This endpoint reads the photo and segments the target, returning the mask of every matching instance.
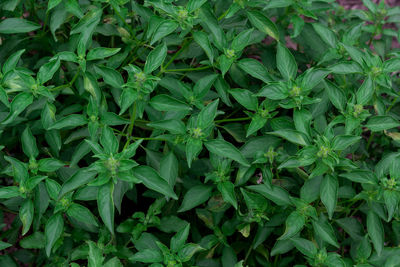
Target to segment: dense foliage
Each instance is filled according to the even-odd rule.
[[[0,246],[0,266],[223,266],[400,266],[400,108],[399,89],[400,51],[396,47],[399,38],[400,8],[364,0],[364,10],[346,10],[333,0],[147,0],[143,1],[121,0],[3,0],[0,4],[0,61],[1,65],[0,82],[0,222],[2,228]]]

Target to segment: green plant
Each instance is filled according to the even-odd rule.
[[[1,14],[0,29],[0,160],[1,178],[0,195],[1,248],[0,265],[5,266],[176,266],[397,266],[400,258],[400,178],[399,89],[400,51],[394,47],[399,38],[400,8],[363,0],[366,10],[346,10],[332,0],[269,0],[144,0],[53,0],[47,1],[5,0],[0,3]]]

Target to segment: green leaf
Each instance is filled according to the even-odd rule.
[[[252,25],[262,32],[263,32],[270,36],[276,40],[279,41],[279,34],[278,30],[276,26],[271,20],[266,17],[265,17],[263,13],[259,11],[247,11],[247,16]]]
[[[7,199],[19,196],[20,195],[19,188],[15,186],[5,186],[0,188],[0,199]]]
[[[31,131],[29,127],[26,127],[22,134],[21,139],[22,143],[22,147],[24,154],[30,158],[36,158],[39,154],[39,152],[36,144],[36,140]]]
[[[337,202],[338,190],[339,185],[338,184],[338,180],[335,176],[328,174],[330,175],[325,175],[321,183],[320,188],[320,193],[321,201],[324,205],[328,211],[329,219],[332,219],[333,214],[336,207]]]
[[[110,57],[118,53],[121,49],[122,48],[113,48],[101,47],[97,47],[90,50],[89,51],[86,56],[86,60],[90,61],[93,60],[102,60],[108,57]]]
[[[165,120],[152,122],[147,124],[149,126],[155,129],[166,130],[167,130],[173,134],[179,134],[184,135],[186,132],[186,127],[184,123],[182,121],[174,119],[169,119],[171,120]]]
[[[234,97],[236,101],[242,105],[244,107],[249,110],[256,111],[258,107],[258,101],[254,94],[251,91],[243,89],[233,89],[228,91]]]
[[[111,233],[112,234],[114,234],[114,202],[113,198],[114,184],[110,183],[107,183],[99,187],[98,192],[97,198],[97,202],[99,214],[102,220],[107,228]]]
[[[225,182],[218,183],[218,190],[220,191],[225,202],[230,203],[236,210],[238,207],[238,206],[235,192],[233,183],[228,181],[223,181]]]
[[[260,62],[254,59],[250,58],[246,58],[241,60],[237,63],[238,67],[247,73],[251,76],[262,81],[266,83],[273,81],[273,80],[266,67]]]
[[[341,111],[344,111],[346,106],[346,102],[347,102],[346,96],[342,89],[338,87],[333,83],[325,79],[324,84],[330,100],[333,105],[338,109]]]
[[[190,13],[198,9],[208,1],[206,0],[189,0],[188,4],[187,2],[187,7],[186,7],[188,12]]]
[[[114,135],[113,131],[110,127],[104,126],[106,127],[103,127],[101,136],[100,138],[100,142],[101,144],[104,149],[105,153],[110,154],[115,154],[118,152],[119,144],[117,137]]]
[[[28,93],[22,92],[15,96],[12,101],[10,105],[10,112],[8,116],[0,123],[3,124],[8,124],[14,121],[14,119],[26,109],[33,101],[33,97],[32,95]]]
[[[73,128],[81,126],[87,124],[87,120],[85,116],[80,114],[71,114],[57,121],[46,130],[59,130],[65,128]]]
[[[338,135],[337,137],[336,135],[332,142],[332,149],[335,150],[344,150],[349,147],[357,143],[361,138],[361,136],[343,135]]]
[[[319,23],[313,23],[312,25],[314,29],[325,43],[327,43],[330,47],[335,48],[336,48],[337,44],[337,39],[334,33],[327,27]]]
[[[87,169],[80,169],[73,175],[63,184],[58,197],[60,199],[67,193],[76,189],[79,187],[92,181],[97,174],[95,171]]]
[[[369,102],[374,94],[375,90],[375,86],[370,76],[368,76],[356,93],[357,101],[358,104],[365,105]]]
[[[199,154],[201,151],[203,146],[203,142],[200,139],[189,137],[187,140],[185,148],[186,156],[189,169],[190,168],[193,161]]]
[[[289,206],[293,205],[289,197],[289,193],[284,189],[278,186],[272,185],[274,186],[270,187],[265,184],[262,184],[258,185],[253,185],[245,187],[256,192],[264,196],[268,199],[272,201],[276,204],[280,206]]]
[[[277,48],[277,52],[276,61],[277,67],[283,78],[287,80],[291,80],[295,79],[297,72],[297,64],[294,57],[286,47],[280,43],[278,43]]]
[[[22,223],[23,224],[22,235],[23,236],[28,232],[33,221],[34,215],[34,205],[32,201],[33,200],[28,199],[24,201],[20,208],[19,212],[19,216]]]
[[[214,140],[210,140],[206,142],[205,143],[206,148],[212,153],[213,153],[219,156],[228,158],[233,160],[245,166],[250,166],[250,165],[247,160],[246,160],[238,149],[230,143],[226,141],[220,139],[216,139]]]
[[[0,250],[2,250],[8,248],[12,246],[12,244],[6,242],[0,241]]]
[[[67,211],[68,216],[69,216],[83,223],[91,224],[95,226],[98,226],[97,220],[90,210],[84,206],[81,205],[76,203],[72,203],[69,207]]]
[[[174,187],[177,177],[178,177],[179,165],[178,159],[176,157],[173,152],[170,152],[162,158],[160,164],[160,173],[161,177],[165,179],[171,187],[172,188]]]
[[[3,74],[5,74],[9,71],[16,68],[16,66],[17,66],[22,54],[27,50],[24,49],[22,49],[10,55],[4,63],[2,68]]]
[[[97,244],[92,241],[87,241],[89,247],[88,260],[88,267],[94,267],[103,266],[103,263],[104,259],[102,251],[97,245]]]
[[[47,12],[48,12],[52,9],[59,5],[62,1],[63,0],[49,0],[48,3]]]
[[[203,185],[197,185],[192,187],[186,192],[181,205],[179,209],[178,208],[178,212],[184,212],[190,210],[195,207],[200,205],[207,201],[211,196],[213,188],[211,186]]]
[[[291,240],[295,247],[304,255],[310,258],[314,258],[317,253],[317,249],[313,242],[310,241],[306,239],[297,237],[293,237],[295,238],[291,238]]]
[[[105,83],[115,88],[120,88],[123,86],[124,82],[122,75],[117,71],[111,68],[106,67],[102,66],[95,66],[95,70],[103,79]]]
[[[191,107],[187,104],[170,96],[162,94],[159,94],[152,98],[150,102],[149,102],[151,106],[155,109],[159,111],[187,111],[191,110]]]
[[[231,45],[231,49],[232,49],[236,52],[242,51],[248,44],[250,40],[251,35],[253,32],[253,28],[243,31],[241,31],[233,40]]]
[[[222,76],[224,77],[224,75],[228,72],[232,65],[235,60],[232,56],[232,58],[228,58],[227,56],[223,54],[218,59],[218,61]]]
[[[278,136],[287,140],[292,143],[297,144],[302,146],[306,146],[310,144],[310,143],[307,136],[303,133],[295,130],[287,129],[284,129],[276,131],[267,133],[273,135]]]
[[[167,47],[165,43],[159,45],[152,50],[147,57],[146,62],[144,67],[144,71],[146,74],[150,74],[160,66],[161,66],[165,59],[167,55]]]
[[[186,226],[185,226],[172,237],[170,243],[170,248],[172,252],[178,252],[184,245],[187,240],[189,234],[190,224],[186,224]]]
[[[60,59],[58,58],[50,60],[48,63],[47,63],[40,67],[40,68],[37,75],[37,79],[40,84],[43,84],[52,79],[55,73],[60,67]]]
[[[214,58],[214,54],[213,49],[210,42],[207,34],[203,32],[199,31],[193,33],[193,37],[195,41],[204,51],[208,57],[211,63],[212,64],[213,64]],[[192,1],[195,2],[199,2],[197,1]]]
[[[214,121],[214,120],[217,115],[217,110],[219,102],[219,99],[216,100],[210,103],[205,107],[201,110],[198,116],[197,123],[198,121],[198,126],[200,129],[204,129],[210,126]]]
[[[392,117],[388,115],[377,115],[379,116],[374,116],[370,118],[365,126],[374,132],[381,131],[393,128],[398,127],[400,126],[400,124],[397,120]]]
[[[298,211],[293,211],[287,218],[285,224],[285,230],[283,234],[277,239],[279,240],[283,240],[292,238],[302,230],[305,224],[306,219],[305,215],[302,214]]]
[[[41,232],[35,232],[31,235],[27,236],[20,241],[19,243],[22,248],[29,249],[43,249],[45,246],[45,238],[43,233]]]
[[[393,59],[386,60],[383,64],[383,71],[388,72],[395,72],[399,71],[400,67],[400,58],[391,58]]]
[[[343,173],[339,175],[342,177],[344,177],[350,180],[351,181],[359,183],[376,184],[378,183],[376,176],[372,173],[374,172],[363,170],[355,170],[349,173]]]
[[[267,122],[267,118],[265,118],[257,114],[255,114],[252,118],[252,119],[248,128],[246,132],[246,137],[248,137],[254,133],[256,132],[263,127],[264,127]]]
[[[381,254],[384,246],[384,231],[383,227],[382,222],[378,216],[378,215],[373,212],[375,211],[369,210],[367,214],[367,228],[369,237],[370,237],[378,256]]]
[[[159,250],[151,249],[145,249],[136,253],[128,259],[131,261],[136,261],[146,263],[153,263],[162,262],[164,258],[160,251]]]
[[[333,73],[346,75],[349,74],[359,73],[363,73],[363,70],[358,63],[345,61],[346,62],[340,62],[329,67],[329,70]]]
[[[49,218],[45,226],[45,245],[46,253],[47,257],[49,257],[51,253],[53,247],[56,242],[61,236],[63,232],[64,228],[64,223],[63,218],[61,213],[56,213]]]
[[[271,83],[261,88],[261,89],[257,96],[267,97],[268,99],[277,100],[281,100],[287,98],[289,95],[286,88],[280,83]]]
[[[190,260],[193,256],[195,253],[205,250],[201,246],[197,244],[190,243],[185,245],[184,245],[182,249],[178,251],[178,256],[181,260],[182,262],[186,262]]]
[[[218,76],[217,74],[213,74],[203,77],[196,82],[193,88],[193,90],[194,94],[197,99],[201,99],[206,96],[214,82]]]
[[[24,19],[18,18],[6,18],[0,22],[0,33],[3,34],[28,33],[27,32],[35,31],[41,27],[40,25],[30,21]]]
[[[313,228],[315,232],[316,236],[320,237],[321,239],[329,244],[339,248],[339,244],[338,243],[333,229],[331,225],[326,221],[320,219],[317,221],[312,221]]]
[[[146,187],[160,193],[165,196],[170,197],[174,199],[178,199],[171,186],[152,168],[148,166],[138,166],[133,169],[134,176],[138,178]]]
[[[163,38],[164,37],[170,34],[175,31],[178,27],[180,25],[176,22],[171,20],[163,20],[158,26],[154,33],[153,34],[151,40],[150,45],[152,45]],[[147,72],[145,73],[150,73],[148,72]]]

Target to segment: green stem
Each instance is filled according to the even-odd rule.
[[[136,35],[131,26],[131,24],[130,26],[122,16],[118,10],[112,5],[111,5],[115,13],[118,17],[124,24],[128,29],[128,30],[130,33],[132,38],[138,43],[140,42],[136,39],[135,35]]]
[[[74,76],[70,82],[66,84],[55,87],[50,89],[50,91],[56,91],[61,90],[66,88],[71,87],[76,80],[79,75],[80,71],[80,68],[78,68]]]
[[[202,66],[204,67],[192,68],[188,68],[176,69],[172,69],[164,70],[163,72],[167,73],[170,72],[186,72],[195,71],[199,71],[207,69],[212,68],[212,66]]]
[[[131,136],[132,136],[134,125],[136,117],[136,102],[134,102],[133,109],[131,116],[131,120],[128,130],[128,137],[126,142],[124,146],[124,149],[129,145]]]
[[[172,64],[175,59],[189,46],[190,42],[188,40],[190,39],[186,39],[181,47],[171,58],[167,63],[165,66],[161,66],[160,72],[157,75],[157,77],[161,76],[161,74],[165,72],[169,65]]]
[[[242,121],[251,120],[251,117],[247,117],[243,118],[238,118],[228,119],[216,120],[215,123],[219,123],[230,122]]]

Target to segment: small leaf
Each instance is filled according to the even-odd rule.
[[[39,152],[36,144],[36,140],[31,131],[29,127],[26,127],[23,133],[22,134],[21,139],[22,143],[22,147],[24,154],[30,158],[36,158],[39,154]]]
[[[100,186],[98,190],[97,201],[98,208],[100,217],[109,231],[113,234],[114,234],[114,209],[115,209],[113,197],[114,185],[111,183],[107,183],[101,186]]]
[[[374,116],[370,118],[365,126],[374,132],[381,131],[393,128],[398,127],[400,126],[400,124],[397,120],[390,116],[386,115],[377,115],[379,116]]]
[[[231,182],[227,181],[225,181],[218,184],[218,190],[220,191],[225,202],[230,203],[236,210],[238,207],[234,186]]]
[[[15,96],[12,101],[10,105],[10,112],[8,116],[1,122],[3,124],[7,124],[13,122],[13,120],[27,108],[33,101],[33,97],[30,93],[22,92]]]
[[[184,227],[174,235],[171,239],[170,244],[170,248],[172,252],[178,252],[184,245],[187,240],[189,234],[190,224],[186,224],[186,226]]]
[[[332,142],[332,149],[335,150],[344,150],[349,147],[353,145],[358,142],[361,138],[360,136],[344,135],[338,135],[337,137],[336,135]]]
[[[277,53],[276,60],[277,67],[281,74],[284,79],[288,80],[292,80],[296,77],[297,71],[297,64],[294,57],[286,47],[280,43],[278,43]]]
[[[167,55],[167,47],[165,43],[159,45],[152,50],[147,57],[146,62],[144,67],[144,71],[146,74],[150,74],[160,66],[161,66],[165,59]]]
[[[91,211],[87,208],[86,207],[76,203],[72,203],[69,207],[67,211],[68,216],[69,216],[83,223],[91,224],[95,226],[98,226],[97,221]]]
[[[170,34],[175,31],[178,27],[180,25],[176,22],[171,20],[163,20],[158,26],[154,33],[153,34],[150,44],[151,45],[152,45],[166,36]],[[148,73],[150,72],[145,72]]]
[[[61,236],[63,232],[64,228],[64,223],[63,218],[61,213],[57,213],[55,214],[49,218],[45,226],[45,245],[46,253],[47,257],[49,257],[51,253],[51,251],[55,243]]]
[[[370,101],[375,91],[375,87],[373,82],[369,75],[368,76],[356,93],[357,101],[358,104],[365,105]]]
[[[293,211],[287,218],[285,224],[285,232],[277,239],[279,240],[283,240],[288,239],[295,236],[297,234],[302,230],[305,224],[306,217],[298,211]]]
[[[79,187],[90,182],[97,174],[97,172],[87,169],[80,169],[73,175],[63,184],[61,189],[59,193],[59,197],[58,198],[60,199],[67,193],[74,190]]]
[[[237,63],[238,67],[247,73],[251,76],[260,80],[266,83],[273,81],[273,80],[266,67],[260,62],[254,59],[250,58],[246,58],[241,60]]]
[[[321,201],[324,205],[328,211],[329,219],[332,219],[333,214],[336,207],[337,202],[338,190],[339,185],[338,184],[338,180],[335,176],[328,174],[330,175],[325,175],[321,183],[320,187],[320,191]]]
[[[149,102],[151,106],[155,109],[159,111],[187,111],[191,110],[191,107],[187,104],[170,96],[162,94],[159,94],[152,98],[150,102]]]
[[[206,148],[212,153],[213,153],[219,156],[228,158],[233,160],[245,166],[250,166],[250,165],[247,160],[246,160],[238,149],[230,143],[226,141],[220,139],[216,139],[214,140],[210,140],[206,142],[205,143]]]
[[[97,60],[101,59],[102,60],[106,58],[114,55],[118,53],[121,49],[122,48],[113,48],[101,47],[97,47],[92,49],[87,53],[86,60],[90,61],[91,60]]]
[[[268,133],[272,135],[278,136],[287,140],[292,143],[297,144],[302,146],[306,146],[310,144],[310,143],[307,136],[303,133],[295,130],[285,129],[284,129]]]
[[[56,58],[45,64],[40,68],[37,75],[37,79],[40,84],[43,84],[52,79],[52,78],[55,73],[60,67],[60,59],[58,58]]]
[[[3,34],[28,33],[27,32],[35,31],[41,27],[40,25],[30,21],[24,19],[18,18],[9,18],[2,20],[0,23],[0,33]]]
[[[252,25],[262,32],[263,32],[270,36],[276,40],[279,41],[279,34],[278,30],[276,26],[271,20],[264,16],[262,12],[258,11],[248,11],[247,13],[247,17],[248,17]]]
[[[73,128],[87,124],[87,120],[85,116],[80,114],[71,114],[57,121],[46,130],[59,130],[65,128],[73,127]]]
[[[197,206],[202,204],[208,200],[211,196],[212,190],[213,189],[211,186],[203,185],[196,185],[188,190],[185,195],[183,199],[182,203],[179,209],[178,208],[178,212],[184,212],[189,210]]]
[[[23,223],[22,236],[26,234],[29,230],[33,220],[34,216],[34,205],[32,201],[33,200],[28,199],[24,201],[19,211],[19,216],[22,223]]]
[[[204,51],[208,57],[211,63],[212,64],[213,64],[214,58],[214,54],[213,49],[210,42],[207,34],[203,32],[199,31],[193,33],[193,37],[196,42]],[[193,1],[196,2],[198,1]]]
[[[173,191],[172,187],[162,178],[160,176],[154,169],[148,166],[138,166],[133,169],[133,173],[135,177],[142,181],[143,184],[147,187],[168,197],[170,197],[174,199],[178,199],[176,194]]]
[[[381,255],[384,245],[384,231],[383,227],[382,222],[378,216],[371,210],[369,210],[367,214],[367,228],[369,237],[370,237],[378,256]]]
[[[147,124],[149,126],[155,129],[166,130],[167,130],[173,134],[180,134],[184,135],[186,132],[186,127],[184,123],[182,121],[174,119],[169,119],[171,120],[165,120],[152,122]]]

